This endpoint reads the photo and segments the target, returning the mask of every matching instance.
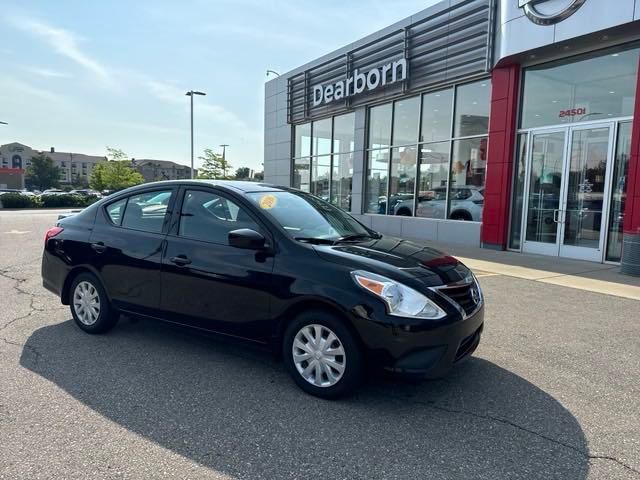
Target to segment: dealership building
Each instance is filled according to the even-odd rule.
[[[265,89],[265,181],[307,190],[346,210],[377,231],[398,236],[602,262],[620,263],[622,272],[640,276],[640,0],[446,0],[397,23],[267,82]]]

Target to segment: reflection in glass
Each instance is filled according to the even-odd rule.
[[[557,236],[558,224],[555,216],[560,207],[560,191],[561,187],[565,141],[565,132],[560,132],[534,135],[533,139],[531,163],[531,172],[527,211],[526,240],[529,241],[553,244],[557,243]]]
[[[350,152],[354,150],[355,122],[355,115],[354,112],[334,117],[333,136],[333,153],[339,153]]]
[[[351,195],[353,171],[352,162],[352,153],[345,154],[333,154],[332,174],[331,203],[349,212],[351,204]]]
[[[411,215],[413,208],[413,200],[414,196],[417,162],[417,155],[416,146],[410,147],[401,147],[392,149],[391,158],[391,175],[390,196],[388,208],[389,214],[396,215],[400,214],[407,215]]]
[[[331,156],[323,156],[319,157],[314,157],[313,160],[311,170],[311,193],[327,201],[329,200],[330,176],[330,172]]]
[[[388,181],[389,155],[389,149],[368,151],[366,189],[366,195],[364,209],[366,213],[374,213],[385,214],[386,212]]]
[[[418,135],[420,100],[420,96],[410,98],[396,101],[394,105],[393,126],[393,138],[392,145],[397,146],[412,144],[417,144],[416,139]]]
[[[574,246],[598,249],[600,244],[600,236],[602,225],[606,167],[607,163],[609,139],[609,127],[573,131],[571,147],[567,196],[567,206],[565,216],[565,227],[563,244]]]
[[[455,137],[461,137],[479,135],[483,135],[488,133],[490,93],[490,84],[489,80],[482,80],[475,83],[459,86],[456,90],[455,121]]]
[[[310,191],[310,158],[303,158],[294,160],[293,179],[293,187],[302,190],[306,192]]]
[[[446,210],[447,184],[449,173],[450,141],[436,143],[426,144],[420,145],[420,157],[418,189],[418,203],[416,211],[416,216],[426,218],[444,219]]]
[[[321,155],[327,155],[331,153],[332,133],[332,118],[312,122],[312,136],[313,142],[312,153],[314,156]]]
[[[487,138],[475,138],[471,139],[459,140],[453,142],[453,157],[451,165],[451,188],[449,198],[449,213],[448,218],[455,220],[474,221],[478,222],[482,221],[482,215],[484,200],[484,191],[486,168]]]
[[[422,142],[440,141],[451,138],[451,134],[453,98],[453,89],[449,89],[438,92],[423,95],[422,112],[422,122],[420,140]]]
[[[529,68],[525,71],[523,101],[521,124],[522,128],[531,128],[542,126],[612,118],[633,115],[640,49],[636,48],[628,51],[611,50],[606,54],[590,54],[569,62],[565,61]]]
[[[392,109],[392,103],[386,104],[374,107],[369,110],[369,148],[374,149],[387,147],[390,145]]]
[[[294,140],[295,152],[295,158],[307,156],[311,155],[311,126],[310,122],[305,124],[295,126]]]
[[[527,134],[519,134],[517,141],[517,150],[514,168],[514,182],[511,209],[511,219],[509,248],[517,250],[521,249],[521,236],[524,192],[526,172]]]
[[[621,261],[623,230],[625,202],[626,196],[626,181],[628,173],[629,160],[631,149],[631,138],[632,122],[626,122],[619,125],[614,167],[609,220],[607,252],[606,260],[618,262]]]

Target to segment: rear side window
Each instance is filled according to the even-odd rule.
[[[229,232],[238,229],[246,228],[260,232],[261,230],[257,223],[252,219],[243,207],[228,199],[211,192],[192,190],[186,190],[180,217],[179,236],[218,244],[227,245]]]
[[[172,192],[170,189],[166,191],[155,191],[132,196],[128,198],[128,200],[121,225],[124,227],[152,233],[161,233]]]
[[[107,205],[106,210],[108,216],[113,223],[117,225],[121,225],[123,215],[127,200],[126,198]]]

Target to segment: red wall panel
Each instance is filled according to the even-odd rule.
[[[624,233],[635,234],[640,234],[640,65],[638,71],[638,80],[636,90],[634,122],[633,120],[632,134],[631,153],[629,163],[629,170],[626,185],[625,218],[624,227]]]
[[[492,72],[492,90],[486,180],[481,240],[483,247],[502,249],[506,248],[508,236],[514,151],[516,139],[517,108],[519,96],[519,89],[520,65],[512,65],[496,69]]]

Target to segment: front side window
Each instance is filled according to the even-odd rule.
[[[304,241],[313,240],[335,240],[349,236],[369,236],[373,234],[352,217],[340,209],[314,196],[300,192],[279,192],[259,192],[249,193],[248,196],[265,214],[269,216],[277,223],[293,238]]]
[[[179,236],[186,238],[224,245],[228,245],[228,238],[229,232],[239,229],[251,229],[259,232],[261,229],[244,208],[227,198],[212,192],[196,190],[186,190],[180,215]]]
[[[149,192],[129,197],[127,203],[121,225],[124,227],[151,233],[161,233],[166,215],[169,202],[172,194],[172,190]]]

